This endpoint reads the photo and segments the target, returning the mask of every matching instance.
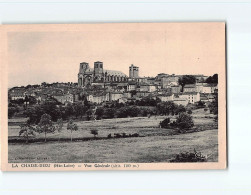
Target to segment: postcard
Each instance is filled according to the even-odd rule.
[[[0,50],[1,76],[1,168],[4,171],[79,171],[102,170],[158,170],[181,169],[225,169],[227,165],[226,122],[226,30],[225,22],[187,22],[185,23],[106,23],[84,24],[21,24],[0,26],[1,42]]]

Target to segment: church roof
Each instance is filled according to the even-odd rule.
[[[127,77],[127,75],[120,71],[112,70],[103,70],[103,73],[107,73],[107,75],[122,76],[120,77],[124,76],[122,77]],[[94,69],[93,68],[89,68],[85,70],[85,71],[81,69],[79,73],[86,74],[93,74],[94,73]]]
[[[120,71],[112,70],[104,70],[104,73],[108,72],[107,73],[107,75],[113,75],[116,76],[114,75],[118,76],[122,76],[127,77],[127,75]]]

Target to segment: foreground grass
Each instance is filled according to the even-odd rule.
[[[158,127],[160,121],[164,120],[167,116],[153,116],[149,118],[142,117],[115,119],[109,119],[94,121],[82,121],[76,122],[80,130],[73,132],[73,138],[86,137],[92,137],[89,130],[96,129],[99,131],[99,137],[107,137],[108,134],[121,133],[131,134],[136,133],[146,137],[130,138],[109,139],[75,142],[53,142],[43,143],[21,144],[9,144],[9,163],[33,163],[37,162],[56,163],[121,163],[130,162],[132,163],[167,162],[181,152],[193,152],[194,149],[204,155],[210,155],[207,161],[218,162],[218,130],[214,129],[198,132],[170,136],[170,129],[162,129]],[[192,115],[196,126],[210,125],[214,123],[213,117],[207,112],[204,112],[203,109],[193,111]],[[8,130],[9,138],[17,136],[20,128],[16,123],[20,121],[9,120],[10,125]],[[53,134],[48,134],[48,137],[55,138],[70,138],[70,132],[66,130],[67,123],[64,123],[62,132]],[[37,134],[36,138],[42,138],[44,134]]]
[[[170,130],[164,129],[159,128],[159,123],[166,118],[169,117],[173,119],[177,116],[153,116],[149,118],[147,117],[121,118],[99,120],[95,121],[82,121],[74,122],[79,126],[79,130],[73,133],[73,138],[86,137],[91,137],[90,130],[94,129],[98,131],[98,137],[107,137],[108,134],[120,133],[124,133],[129,134],[137,133],[141,136],[151,136],[166,135],[170,134]],[[195,112],[192,114],[194,121],[195,125],[200,126],[211,124],[215,123],[214,122],[213,118],[207,118],[211,114],[203,112],[203,109],[199,109],[192,112]],[[48,134],[47,137],[56,138],[70,138],[70,131],[67,130],[67,123],[64,123],[61,133],[56,132],[53,134]],[[19,136],[20,126],[15,125],[11,125],[13,126],[9,126],[8,131],[9,137],[15,136]],[[43,138],[44,134],[37,134],[36,137],[39,138]]]
[[[36,162],[57,163],[123,163],[127,162],[134,163],[167,162],[177,154],[181,152],[190,151],[191,153],[195,149],[205,155],[210,155],[208,161],[214,162],[218,161],[218,130],[207,130],[207,131],[169,136],[153,136],[134,138],[115,139],[107,140],[97,140],[82,142],[65,142],[43,143],[25,144],[9,145],[9,163],[32,163]]]

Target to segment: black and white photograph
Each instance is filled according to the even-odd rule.
[[[182,164],[185,170],[187,164],[195,168],[200,163],[206,168],[210,168],[210,163],[220,164],[219,168],[225,168],[226,161],[225,157],[226,149],[224,136],[226,132],[225,117],[225,23],[204,22],[206,23],[141,23],[50,25],[27,25],[7,26],[8,92],[8,162],[12,169],[33,168],[39,168],[40,164],[46,168],[70,168],[82,169],[95,168],[138,169],[152,165],[154,170],[159,168],[157,163],[162,163],[167,166],[174,164]]]

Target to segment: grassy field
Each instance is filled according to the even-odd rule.
[[[75,162],[75,163],[82,162],[104,163],[113,162],[167,162],[177,154],[181,152],[190,151],[192,152],[195,149],[205,155],[210,155],[209,161],[218,161],[218,133],[217,129],[213,129],[199,132],[169,136],[171,130],[158,128],[159,122],[166,118],[165,116],[154,116],[150,118],[144,117],[116,119],[109,119],[97,121],[83,121],[77,122],[79,130],[73,133],[73,137],[91,137],[90,130],[95,129],[99,130],[99,137],[107,137],[108,134],[121,133],[131,134],[136,133],[146,137],[130,138],[124,138],[104,140],[96,140],[80,142],[55,142],[43,143],[21,144],[9,144],[9,162],[52,162],[64,163]],[[209,118],[210,114],[206,113],[202,110],[195,110],[193,114],[195,125],[206,125],[214,123],[213,119]],[[66,130],[66,124],[64,124],[63,129],[61,133],[49,134],[48,137],[66,138],[70,136],[70,132]],[[9,136],[18,136],[19,127],[14,125],[9,127]],[[42,134],[36,136],[39,137],[43,137]]]

